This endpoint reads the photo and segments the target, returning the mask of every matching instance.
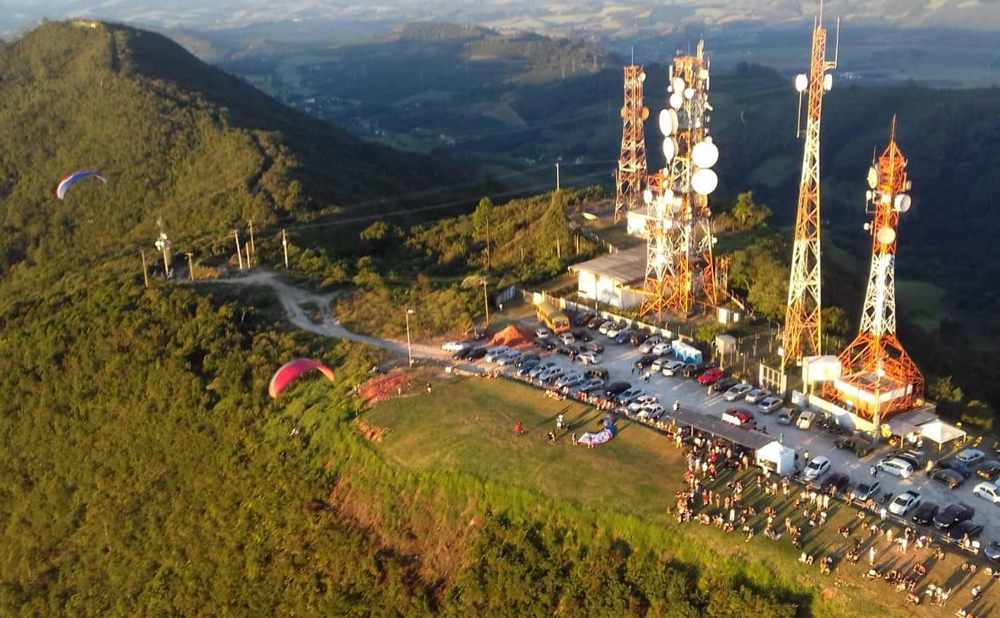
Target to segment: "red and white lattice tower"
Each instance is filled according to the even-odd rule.
[[[623,123],[623,130],[619,162],[616,177],[615,222],[626,212],[642,206],[641,198],[642,186],[647,176],[647,166],[644,136],[644,120],[648,118],[649,110],[643,106],[643,83],[646,77],[642,66],[632,64],[624,67],[624,102],[621,112]]]
[[[702,298],[710,305],[718,304],[720,293],[713,257],[714,238],[711,231],[711,214],[707,196],[717,188],[718,178],[712,169],[720,153],[708,134],[706,113],[712,109],[708,101],[709,79],[709,61],[704,55],[704,41],[699,41],[696,54],[676,57],[670,75],[670,106],[659,114],[659,125],[664,137],[663,150],[667,166],[656,175],[650,177],[644,199],[647,205],[647,264],[645,282],[646,297],[640,310],[642,314],[654,314],[661,320],[665,311],[684,317],[691,313],[696,298]]]
[[[804,155],[802,167],[785,322],[783,333],[781,365],[783,374],[788,364],[801,362],[802,356],[821,355],[821,270],[820,247],[820,169],[819,164],[822,105],[824,95],[832,86],[832,75],[826,72],[837,66],[837,61],[826,61],[827,30],[822,26],[822,2],[820,12],[813,31],[810,73],[797,76],[795,85],[800,94],[800,110],[803,93],[808,92]]]
[[[859,415],[873,420],[876,427],[891,414],[910,409],[915,401],[923,396],[924,378],[915,364],[902,347],[896,335],[895,287],[894,268],[896,259],[899,215],[909,210],[911,203],[909,194],[910,184],[905,170],[907,162],[895,141],[895,122],[894,118],[890,141],[885,151],[868,173],[867,211],[873,215],[873,220],[865,226],[872,234],[872,259],[864,307],[858,336],[839,356],[843,373],[840,379],[827,386],[825,394],[851,403]]]

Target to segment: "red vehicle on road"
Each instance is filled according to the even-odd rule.
[[[707,370],[698,376],[698,382],[703,385],[711,385],[713,384],[722,378],[723,374],[722,370],[717,368],[713,368]]]

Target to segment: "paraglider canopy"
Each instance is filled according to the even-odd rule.
[[[108,181],[97,171],[95,170],[77,171],[76,172],[62,179],[59,183],[56,190],[56,195],[60,200],[64,199],[66,193],[69,188],[78,181],[88,177],[94,177],[105,183]]]
[[[330,381],[334,381],[334,371],[322,363],[313,359],[299,358],[288,362],[278,369],[271,379],[268,390],[269,394],[272,398],[277,398],[281,391],[292,381],[300,375],[314,369],[321,371]]]

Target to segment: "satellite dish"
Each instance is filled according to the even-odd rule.
[[[888,245],[894,242],[896,235],[895,231],[889,226],[880,228],[877,234],[877,238],[880,243],[884,245]]]
[[[873,198],[874,194],[872,190],[867,190],[866,193],[866,200],[867,202],[871,202]]]
[[[620,110],[620,115],[623,119],[626,118],[627,114],[627,109],[624,105]]]
[[[649,110],[647,107],[643,107],[641,112],[641,116],[643,120],[644,120],[648,119],[649,115]]]
[[[832,90],[833,82],[833,75],[829,73],[824,75],[824,90],[828,91]]]
[[[798,74],[795,79],[795,87],[798,92],[803,92],[807,89],[808,85],[808,77],[804,74]]]
[[[671,84],[674,92],[679,93],[683,93],[686,87],[685,81],[680,77],[675,77]]]
[[[651,203],[653,199],[653,195],[651,190],[647,189],[643,191],[643,199],[644,203],[648,205],[649,204]]]
[[[719,156],[719,148],[713,143],[706,140],[695,145],[692,151],[692,159],[696,166],[700,168],[710,168],[717,163]]]
[[[673,160],[677,153],[677,144],[675,139],[671,137],[666,137],[663,142],[663,152],[666,162],[669,163]]]
[[[898,194],[895,199],[895,208],[898,212],[903,213],[907,212],[910,208],[912,204],[912,201],[910,196],[906,194]]]
[[[639,74],[639,79],[642,83],[643,82],[646,80],[646,75],[644,71]]]
[[[688,88],[684,90],[684,98],[689,100],[693,98],[695,91],[693,88]]]
[[[878,181],[878,174],[876,168],[873,166],[868,169],[867,180],[868,184],[871,189],[875,189],[877,185]]]
[[[669,99],[669,103],[671,107],[676,110],[680,109],[683,105],[684,101],[683,95],[678,92],[674,92]]]
[[[674,200],[674,194],[672,190],[668,189],[663,192],[663,198],[666,202],[670,202]]]
[[[665,136],[669,136],[674,134],[678,127],[678,119],[676,111],[673,109],[662,109],[659,115],[659,126],[661,133]]]
[[[692,176],[691,183],[692,189],[697,193],[701,195],[709,195],[717,188],[718,182],[718,177],[716,173],[709,169],[701,169]]]

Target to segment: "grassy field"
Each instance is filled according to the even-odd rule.
[[[932,582],[954,590],[952,599],[944,608],[906,605],[902,594],[880,581],[865,581],[861,575],[868,569],[866,558],[854,566],[843,560],[849,541],[835,533],[839,525],[848,525],[858,537],[863,523],[852,509],[835,502],[828,524],[816,529],[807,528],[804,550],[817,556],[834,555],[836,562],[833,576],[821,576],[818,566],[806,567],[795,561],[799,553],[786,538],[776,542],[764,539],[758,517],[756,538],[746,543],[741,533],[724,533],[713,527],[691,524],[678,525],[668,511],[681,484],[682,455],[659,434],[623,419],[619,421],[620,433],[611,443],[592,449],[571,446],[568,432],[561,432],[555,446],[545,440],[558,412],[564,413],[572,433],[598,429],[599,413],[578,403],[551,399],[529,387],[500,380],[458,377],[435,381],[432,391],[386,401],[365,413],[365,421],[390,430],[375,447],[390,463],[418,472],[468,473],[488,484],[501,483],[567,501],[586,509],[635,516],[645,526],[660,530],[679,559],[711,564],[731,563],[745,565],[754,580],[776,580],[805,591],[799,615],[836,617],[877,616],[948,616],[967,604],[973,581],[984,586],[984,602],[977,605],[975,616],[997,616],[993,606],[1000,601],[1000,590],[987,575],[968,575],[957,568],[968,558],[953,552],[937,563],[928,550],[903,555],[889,548],[884,540],[876,541],[881,567],[907,569],[919,561],[931,568],[917,590]],[[753,489],[746,496],[759,510],[768,505],[777,507],[777,527],[788,515],[801,524],[801,510],[793,509],[791,498],[774,500]],[[511,427],[521,420],[525,435],[515,436]],[[743,477],[750,486],[752,471]],[[722,477],[716,487],[733,478]]]

